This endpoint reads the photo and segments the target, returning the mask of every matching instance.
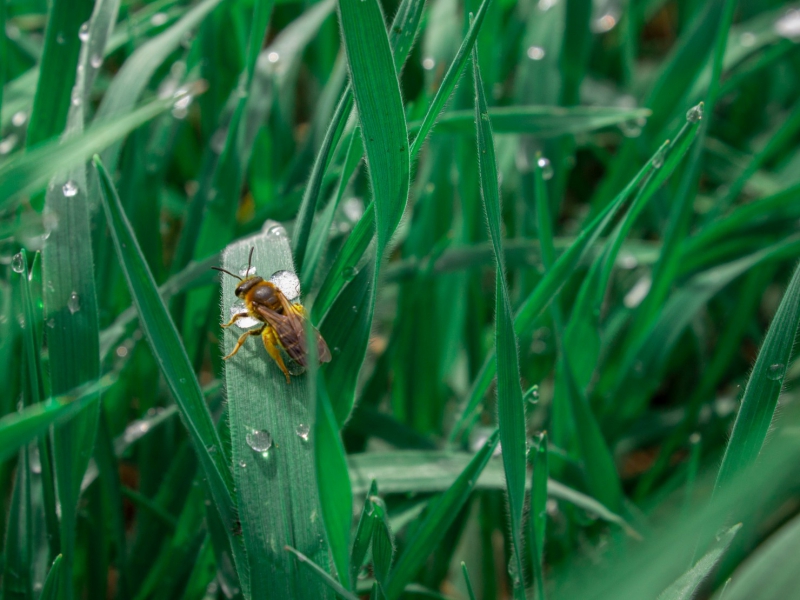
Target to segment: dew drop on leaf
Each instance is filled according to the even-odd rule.
[[[78,187],[76,183],[72,180],[68,180],[62,187],[62,191],[65,197],[74,197],[78,192]]]
[[[24,268],[24,263],[23,258],[21,253],[18,253],[13,256],[11,264],[12,270],[17,273],[22,273]]]
[[[548,158],[544,157],[539,157],[537,160],[537,166],[541,169],[542,173],[542,178],[545,180],[553,179],[552,178],[554,174],[553,168]]]
[[[272,447],[273,441],[270,433],[265,430],[252,430],[247,433],[245,439],[248,446],[253,450],[257,452],[267,452]]]
[[[80,297],[77,292],[73,291],[70,295],[67,304],[69,311],[73,314],[79,311],[81,307]]]
[[[780,363],[776,363],[769,366],[767,370],[767,378],[773,381],[779,381],[783,379],[785,374],[785,365]]]
[[[300,423],[296,428],[296,433],[304,442],[309,440],[309,436],[310,430],[309,425],[304,423]]]

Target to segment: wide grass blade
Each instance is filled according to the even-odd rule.
[[[25,408],[21,412],[7,414],[0,419],[0,459],[4,459],[14,454],[19,448],[46,433],[51,426],[62,424],[74,417],[97,400],[102,392],[107,389],[116,381],[116,377],[107,375],[99,380],[83,385],[65,394],[60,395],[44,402]]]
[[[719,491],[758,457],[772,422],[792,352],[800,317],[800,268],[796,268],[765,338],[747,384],[715,484],[715,492]]]
[[[399,598],[405,587],[417,573],[427,557],[434,551],[471,493],[479,476],[489,461],[499,440],[499,431],[491,435],[465,468],[442,495],[430,502],[425,513],[412,538],[408,540],[394,567],[384,588],[385,595],[391,600]]]
[[[314,425],[314,448],[316,472],[316,481],[320,496],[321,513],[338,579],[345,588],[350,589],[356,579],[351,579],[350,550],[350,532],[352,516],[352,494],[345,455],[345,450],[340,438],[339,431],[340,426],[334,413],[323,378],[318,376],[316,388],[316,419]]]
[[[174,325],[159,294],[152,275],[142,254],[115,189],[98,156],[94,159],[100,181],[103,204],[116,251],[140,317],[140,323],[146,335],[154,356],[176,402],[207,480],[209,490],[223,521],[231,529],[235,523],[233,493],[233,482],[225,451],[206,405],[198,382]],[[231,544],[235,552],[239,545],[235,539]]]
[[[712,571],[722,558],[736,534],[741,527],[741,523],[731,528],[721,536],[714,547],[695,563],[693,567],[689,570],[658,596],[657,600],[691,600],[696,596],[703,581],[708,578]]]
[[[751,557],[733,574],[731,583],[726,588],[724,592],[714,596],[715,600],[745,600],[755,598],[762,600],[780,600],[791,597],[797,590],[796,558],[800,549],[800,517],[794,517],[790,522],[783,526],[758,547]]]
[[[316,580],[309,582],[308,577],[284,549],[287,545],[300,550],[316,564],[329,565],[329,559],[315,470],[315,447],[317,434],[314,417],[315,400],[309,374],[292,376],[290,384],[266,352],[260,337],[252,337],[235,355],[225,362],[225,376],[231,436],[231,451],[239,518],[251,582],[251,597],[324,598],[331,595],[326,586]],[[274,222],[268,222],[263,233],[239,241],[225,249],[222,267],[233,273],[246,270],[252,249],[252,265],[257,275],[268,278],[277,271],[294,271],[288,237],[284,228]],[[226,275],[222,282],[222,311],[224,322],[228,321],[234,306],[241,306],[234,293],[237,282]],[[225,354],[230,353],[243,331],[235,326],[224,331],[223,348]]]
[[[518,345],[514,329],[513,314],[506,280],[501,228],[502,216],[494,142],[478,60],[477,50],[473,48],[472,58],[475,93],[475,120],[477,131],[478,164],[481,184],[481,196],[496,260],[495,311],[495,342],[497,373],[498,418],[503,460],[505,470],[510,514],[512,546],[516,563],[516,579],[512,581],[515,598],[524,597],[522,535],[522,527],[525,499],[526,461],[526,416],[520,380]]]

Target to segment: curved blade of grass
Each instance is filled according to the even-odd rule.
[[[715,492],[719,491],[758,457],[772,421],[793,347],[800,318],[800,268],[796,268],[765,338],[747,384],[715,484]]]
[[[267,354],[260,339],[254,337],[247,342],[235,356],[225,362],[225,379],[230,419],[231,447],[238,512],[251,580],[251,597],[320,598],[330,597],[328,590],[315,580],[311,583],[289,554],[282,550],[287,545],[298,548],[318,564],[328,565],[329,557],[316,480],[314,449],[317,435],[314,417],[315,403],[309,374],[293,376],[288,386],[284,376]],[[223,268],[236,273],[247,266],[249,253],[253,247],[252,264],[260,276],[267,277],[279,270],[294,271],[288,238],[283,228],[269,223],[266,232],[239,241],[227,248],[223,256]],[[235,281],[226,277],[222,283],[222,313],[226,322],[232,306],[241,302],[234,296]],[[224,331],[223,348],[225,354],[230,353],[242,331],[233,327]]]
[[[722,535],[714,547],[695,563],[693,567],[689,570],[658,596],[657,600],[692,600],[696,595],[700,587],[720,561],[742,524],[734,526]]]
[[[96,153],[128,135],[132,131],[172,107],[175,99],[154,100],[120,117],[106,121],[98,121],[82,133],[62,142],[51,141],[35,147],[2,165],[0,169],[0,209],[8,209],[18,204],[24,196],[32,194],[43,189],[54,174],[68,170],[84,163]]]
[[[46,433],[51,426],[61,424],[74,417],[87,407],[98,400],[100,394],[114,383],[115,377],[107,375],[99,380],[83,385],[67,393],[38,404],[28,407],[17,413],[12,413],[0,418],[0,459],[5,459],[14,454],[19,448]]]
[[[32,583],[33,571],[34,538],[33,533],[29,455],[28,446],[23,446],[20,451],[10,508],[8,515],[9,523],[3,548],[5,556],[3,575],[4,600],[33,600],[33,587]]]
[[[764,542],[734,574],[731,584],[725,589],[724,600],[745,600],[755,598],[762,600],[778,600],[791,597],[797,591],[796,557],[800,551],[800,518],[794,517],[788,524],[784,525]],[[723,600],[723,595],[714,596],[715,600]]]
[[[431,501],[419,525],[412,536],[407,542],[384,588],[385,596],[391,600],[399,598],[405,587],[417,573],[427,557],[434,551],[471,493],[479,476],[488,463],[499,440],[499,431],[495,431],[487,440],[483,447],[474,456],[448,489],[439,497]]]
[[[351,588],[355,580],[351,580],[350,549],[350,533],[352,514],[352,494],[345,455],[345,450],[339,435],[340,424],[338,423],[329,399],[324,378],[318,377],[316,388],[316,420],[314,426],[314,446],[316,473],[316,481],[320,496],[321,511],[333,560],[340,583],[347,589]]]
[[[159,294],[152,275],[142,254],[115,189],[100,159],[96,156],[94,161],[99,177],[103,203],[115,248],[140,318],[140,323],[145,333],[154,356],[180,409],[183,422],[186,427],[207,480],[208,488],[223,521],[230,532],[235,520],[233,494],[233,483],[225,452],[205,402],[198,382],[172,320]],[[231,545],[237,560],[241,558],[239,541],[232,540]],[[240,577],[244,576],[239,566]]]
[[[38,82],[27,134],[27,146],[34,146],[61,134],[65,127],[71,102],[71,95],[76,79],[76,70],[82,43],[78,35],[82,24],[90,17],[94,3],[90,0],[55,0],[50,6],[45,34],[44,50],[39,68]]]
[[[321,582],[338,595],[346,600],[359,600],[359,597],[347,590],[329,574],[307,556],[295,549],[289,546],[285,546],[284,550],[290,553],[303,565],[310,570],[318,582]]]
[[[514,329],[513,316],[505,274],[505,265],[502,247],[502,211],[492,130],[478,60],[477,50],[473,48],[472,56],[475,97],[475,120],[477,131],[478,163],[481,187],[481,196],[496,260],[495,311],[495,343],[497,376],[498,418],[503,461],[506,477],[511,525],[511,536],[518,577],[513,581],[515,598],[524,597],[524,586],[520,579],[523,573],[522,527],[525,498],[526,460],[526,425],[525,408],[520,381],[518,345]]]
[[[125,62],[113,79],[97,111],[96,120],[111,122],[126,118],[131,112],[154,73],[169,56],[180,44],[185,35],[200,24],[211,11],[219,4],[221,0],[203,0],[184,15],[180,20],[136,50]],[[113,172],[116,168],[122,143],[119,137],[102,148],[95,149],[90,155],[103,148],[102,158],[105,165]]]
[[[40,600],[58,600],[62,597],[60,592],[62,555],[59,554],[54,560],[43,585]]]
[[[651,110],[643,108],[590,107],[562,107],[541,105],[543,106],[513,106],[488,108],[494,134],[527,134],[541,139],[569,135],[583,134],[629,121],[648,118],[651,114]],[[436,133],[468,135],[472,130],[474,118],[472,112],[468,110],[448,111],[436,121]],[[424,123],[409,123],[409,130],[424,129]]]

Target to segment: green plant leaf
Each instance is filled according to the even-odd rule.
[[[395,565],[384,588],[385,595],[391,600],[400,596],[406,586],[417,573],[425,560],[436,548],[474,488],[476,480],[488,463],[499,440],[499,430],[490,436],[484,445],[474,456],[448,489],[442,495],[430,502],[427,509],[413,535],[407,542]]]
[[[533,560],[533,569],[538,600],[545,600],[544,575],[544,545],[546,529],[547,515],[546,509],[549,473],[547,445],[547,436],[544,432],[539,435],[536,446],[531,450],[532,460],[531,493],[529,527],[531,552]]]
[[[314,426],[314,448],[316,471],[316,481],[320,496],[321,513],[327,534],[327,538],[340,583],[347,589],[352,587],[350,557],[350,532],[352,516],[352,494],[348,473],[344,447],[339,436],[339,425],[330,402],[324,379],[318,377],[316,388],[316,420]]]
[[[794,273],[767,333],[746,386],[715,484],[715,493],[729,483],[733,477],[755,461],[759,454],[773,419],[778,399],[782,389],[800,318],[800,267]]]
[[[371,543],[373,530],[375,526],[375,522],[372,518],[373,505],[372,498],[377,496],[378,491],[377,482],[373,480],[368,491],[363,504],[351,550],[350,559],[350,581],[355,582],[365,559]]]
[[[494,142],[478,60],[477,50],[473,48],[472,60],[475,91],[475,120],[477,131],[478,164],[481,184],[481,195],[496,260],[495,311],[495,340],[497,379],[498,418],[510,511],[511,533],[517,577],[512,582],[515,598],[524,597],[522,534],[522,526],[525,503],[526,456],[526,422],[525,409],[520,382],[518,347],[505,272],[501,230],[502,216]]]
[[[239,517],[251,581],[252,599],[274,595],[290,598],[323,598],[331,596],[326,587],[316,579],[311,583],[284,548],[288,545],[299,549],[317,564],[328,565],[329,558],[315,468],[316,422],[314,417],[315,400],[308,374],[292,376],[288,385],[284,375],[266,353],[262,339],[254,337],[247,341],[238,353],[225,362],[225,380],[230,419],[232,461]],[[249,255],[253,248],[252,265],[260,276],[269,278],[273,273],[283,270],[294,272],[288,237],[284,228],[270,222],[263,233],[235,242],[224,251],[222,267],[233,273],[247,269]],[[234,294],[236,281],[226,276],[222,282],[222,313],[225,323],[229,320],[232,308],[241,304]],[[225,354],[230,354],[243,331],[235,327],[224,330],[223,347]]]
[[[61,579],[60,571],[61,573],[62,556],[59,554],[54,560],[49,570],[42,589],[40,600],[59,600],[62,596],[60,591]]]
[[[31,502],[31,488],[28,446],[20,449],[11,504],[8,515],[9,524],[4,545],[5,560],[3,567],[3,577],[4,599],[12,600],[33,600],[33,561],[34,555],[33,518]]]
[[[657,600],[690,600],[695,597],[702,583],[706,580],[722,558],[736,534],[741,527],[740,524],[731,528],[722,535],[715,546],[695,563],[693,567],[689,570],[658,596]]]
[[[372,532],[372,550],[373,564],[375,577],[381,586],[385,585],[391,568],[395,550],[394,537],[389,522],[386,506],[380,498],[375,497],[372,501],[373,503],[373,513],[371,517],[375,523]]]
[[[474,592],[472,586],[467,569],[466,564],[462,561],[461,565],[464,578],[470,600],[477,600]]]
[[[346,600],[359,600],[358,596],[352,593],[347,590],[329,574],[325,571],[308,557],[290,546],[287,546],[283,549],[291,553],[300,563],[311,571],[317,581],[323,583],[331,590]]]

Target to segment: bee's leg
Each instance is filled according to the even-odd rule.
[[[223,329],[232,326],[235,322],[241,318],[247,317],[249,316],[247,312],[243,311],[234,315],[229,322],[221,326]]]
[[[278,346],[279,344],[278,339],[273,328],[268,326],[266,326],[261,333],[263,342],[266,350],[284,374],[287,380],[287,384],[291,383],[289,372],[284,362]]]
[[[231,353],[224,357],[223,360],[227,360],[236,354],[249,336],[259,335],[264,328],[247,331],[241,335],[238,340],[236,345]]]

